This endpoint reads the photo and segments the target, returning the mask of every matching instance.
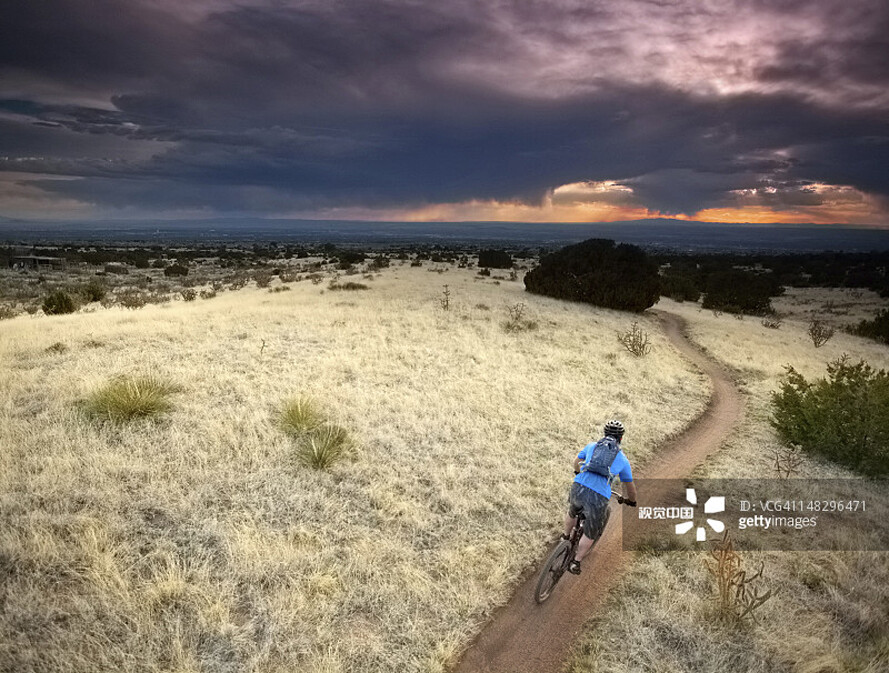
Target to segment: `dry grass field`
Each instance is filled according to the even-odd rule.
[[[481,280],[470,271],[392,266],[358,291],[335,291],[303,280],[278,293],[251,286],[207,300],[153,304],[134,311],[93,306],[65,316],[21,315],[0,324],[0,671],[307,671],[444,671],[496,606],[506,600],[522,569],[540,558],[560,524],[573,454],[613,415],[626,420],[628,454],[637,464],[702,410],[708,386],[668,345],[652,317],[640,321],[652,336],[652,354],[638,359],[620,347],[614,334],[631,326],[631,316],[525,294],[520,282]],[[354,446],[328,470],[314,470],[298,460],[296,441],[278,426],[282,407],[295,398],[310,398],[327,418],[346,429]],[[170,409],[154,418],[123,422],[97,418],[95,392],[120,375],[150,376],[169,392]],[[510,308],[523,302],[534,329],[505,330]],[[440,306],[445,282],[450,288],[450,309]]]
[[[838,552],[743,552],[745,567],[754,572],[764,562],[764,575],[759,584],[775,593],[756,613],[757,619],[734,628],[719,624],[714,616],[713,579],[704,567],[705,552],[676,552],[659,555],[638,555],[622,583],[611,592],[606,611],[591,623],[566,670],[571,673],[606,672],[709,673],[745,671],[808,673],[879,673],[889,670],[889,560],[886,553]],[[717,456],[700,469],[700,476],[719,478],[777,478],[772,451],[781,445],[768,422],[770,394],[788,364],[810,379],[825,376],[825,364],[846,353],[855,358],[865,358],[873,367],[889,369],[889,348],[840,332],[817,350],[806,332],[812,309],[842,291],[808,291],[787,298],[785,323],[779,330],[767,329],[756,318],[737,319],[728,315],[716,316],[689,303],[678,304],[662,298],[658,307],[680,314],[690,322],[690,337],[733,370],[749,404],[746,418]],[[830,463],[805,458],[794,477],[828,478],[856,476]],[[873,486],[861,486],[861,498],[886,497]],[[886,304],[874,296],[865,308],[872,313]],[[830,531],[840,537],[845,531]]]
[[[872,320],[877,311],[886,307],[887,301],[881,300],[878,294],[872,290],[841,288],[786,288],[785,294],[772,300],[773,307],[778,313],[791,319],[806,320],[819,319],[834,325],[839,328],[856,325],[863,320]]]

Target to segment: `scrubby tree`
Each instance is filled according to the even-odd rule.
[[[815,319],[810,322],[807,332],[816,348],[819,348],[825,344],[832,338],[835,332],[835,328],[822,320]]]
[[[479,251],[478,267],[499,268],[505,269],[512,268],[513,262],[511,255],[503,250],[488,249]]]
[[[356,250],[341,250],[336,252],[336,256],[339,262],[340,266],[344,268],[364,261],[367,256],[364,252]]]
[[[591,239],[581,243],[568,246],[554,253],[544,256],[537,267],[525,275],[524,281],[527,291],[557,298],[583,302],[614,309],[640,312],[652,306],[659,298],[660,286],[657,266],[644,251],[635,246],[624,244],[615,245],[614,241],[602,239]]]
[[[107,295],[107,287],[102,283],[95,279],[94,278],[79,288],[79,292],[87,302],[92,302],[101,301]]]
[[[661,294],[678,302],[689,301],[695,302],[700,298],[701,290],[694,278],[688,275],[677,273],[668,272],[661,275]]]
[[[62,290],[57,290],[46,297],[42,305],[43,311],[48,315],[55,315],[72,313],[77,310],[77,304],[74,298],[69,294]]]
[[[783,288],[771,275],[736,269],[729,269],[721,272],[711,274],[707,277],[704,299],[702,303],[703,308],[752,315],[765,315],[772,312],[771,297],[783,294]]]
[[[876,340],[885,344],[889,344],[889,310],[882,310],[871,320],[863,320],[856,326],[850,329],[851,333]]]

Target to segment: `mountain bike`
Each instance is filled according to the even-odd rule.
[[[567,540],[561,539],[547,559],[540,572],[535,591],[535,601],[539,604],[548,599],[556,585],[567,570],[574,557],[577,546],[583,533],[583,526],[584,516],[582,510],[577,516],[575,524]],[[605,522],[602,527],[603,534],[607,526],[611,511],[609,506],[605,511]],[[616,498],[619,504],[624,504],[625,498],[613,492],[611,496]],[[593,549],[600,538],[601,534],[593,544]]]

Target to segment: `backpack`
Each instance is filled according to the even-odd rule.
[[[607,478],[611,477],[610,468],[621,448],[617,440],[612,437],[606,436],[596,442],[593,449],[587,459],[581,466],[581,470],[598,474]]]

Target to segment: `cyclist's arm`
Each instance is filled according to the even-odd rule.
[[[578,453],[573,462],[574,472],[576,474],[580,473],[581,466],[586,459],[587,455],[587,451],[589,450],[591,445],[587,445]]]
[[[636,503],[637,499],[637,491],[634,482],[622,482],[622,486],[625,498]]]
[[[624,499],[633,503],[637,503],[637,491],[633,480],[632,469],[625,455],[621,453],[621,464],[619,472]]]

